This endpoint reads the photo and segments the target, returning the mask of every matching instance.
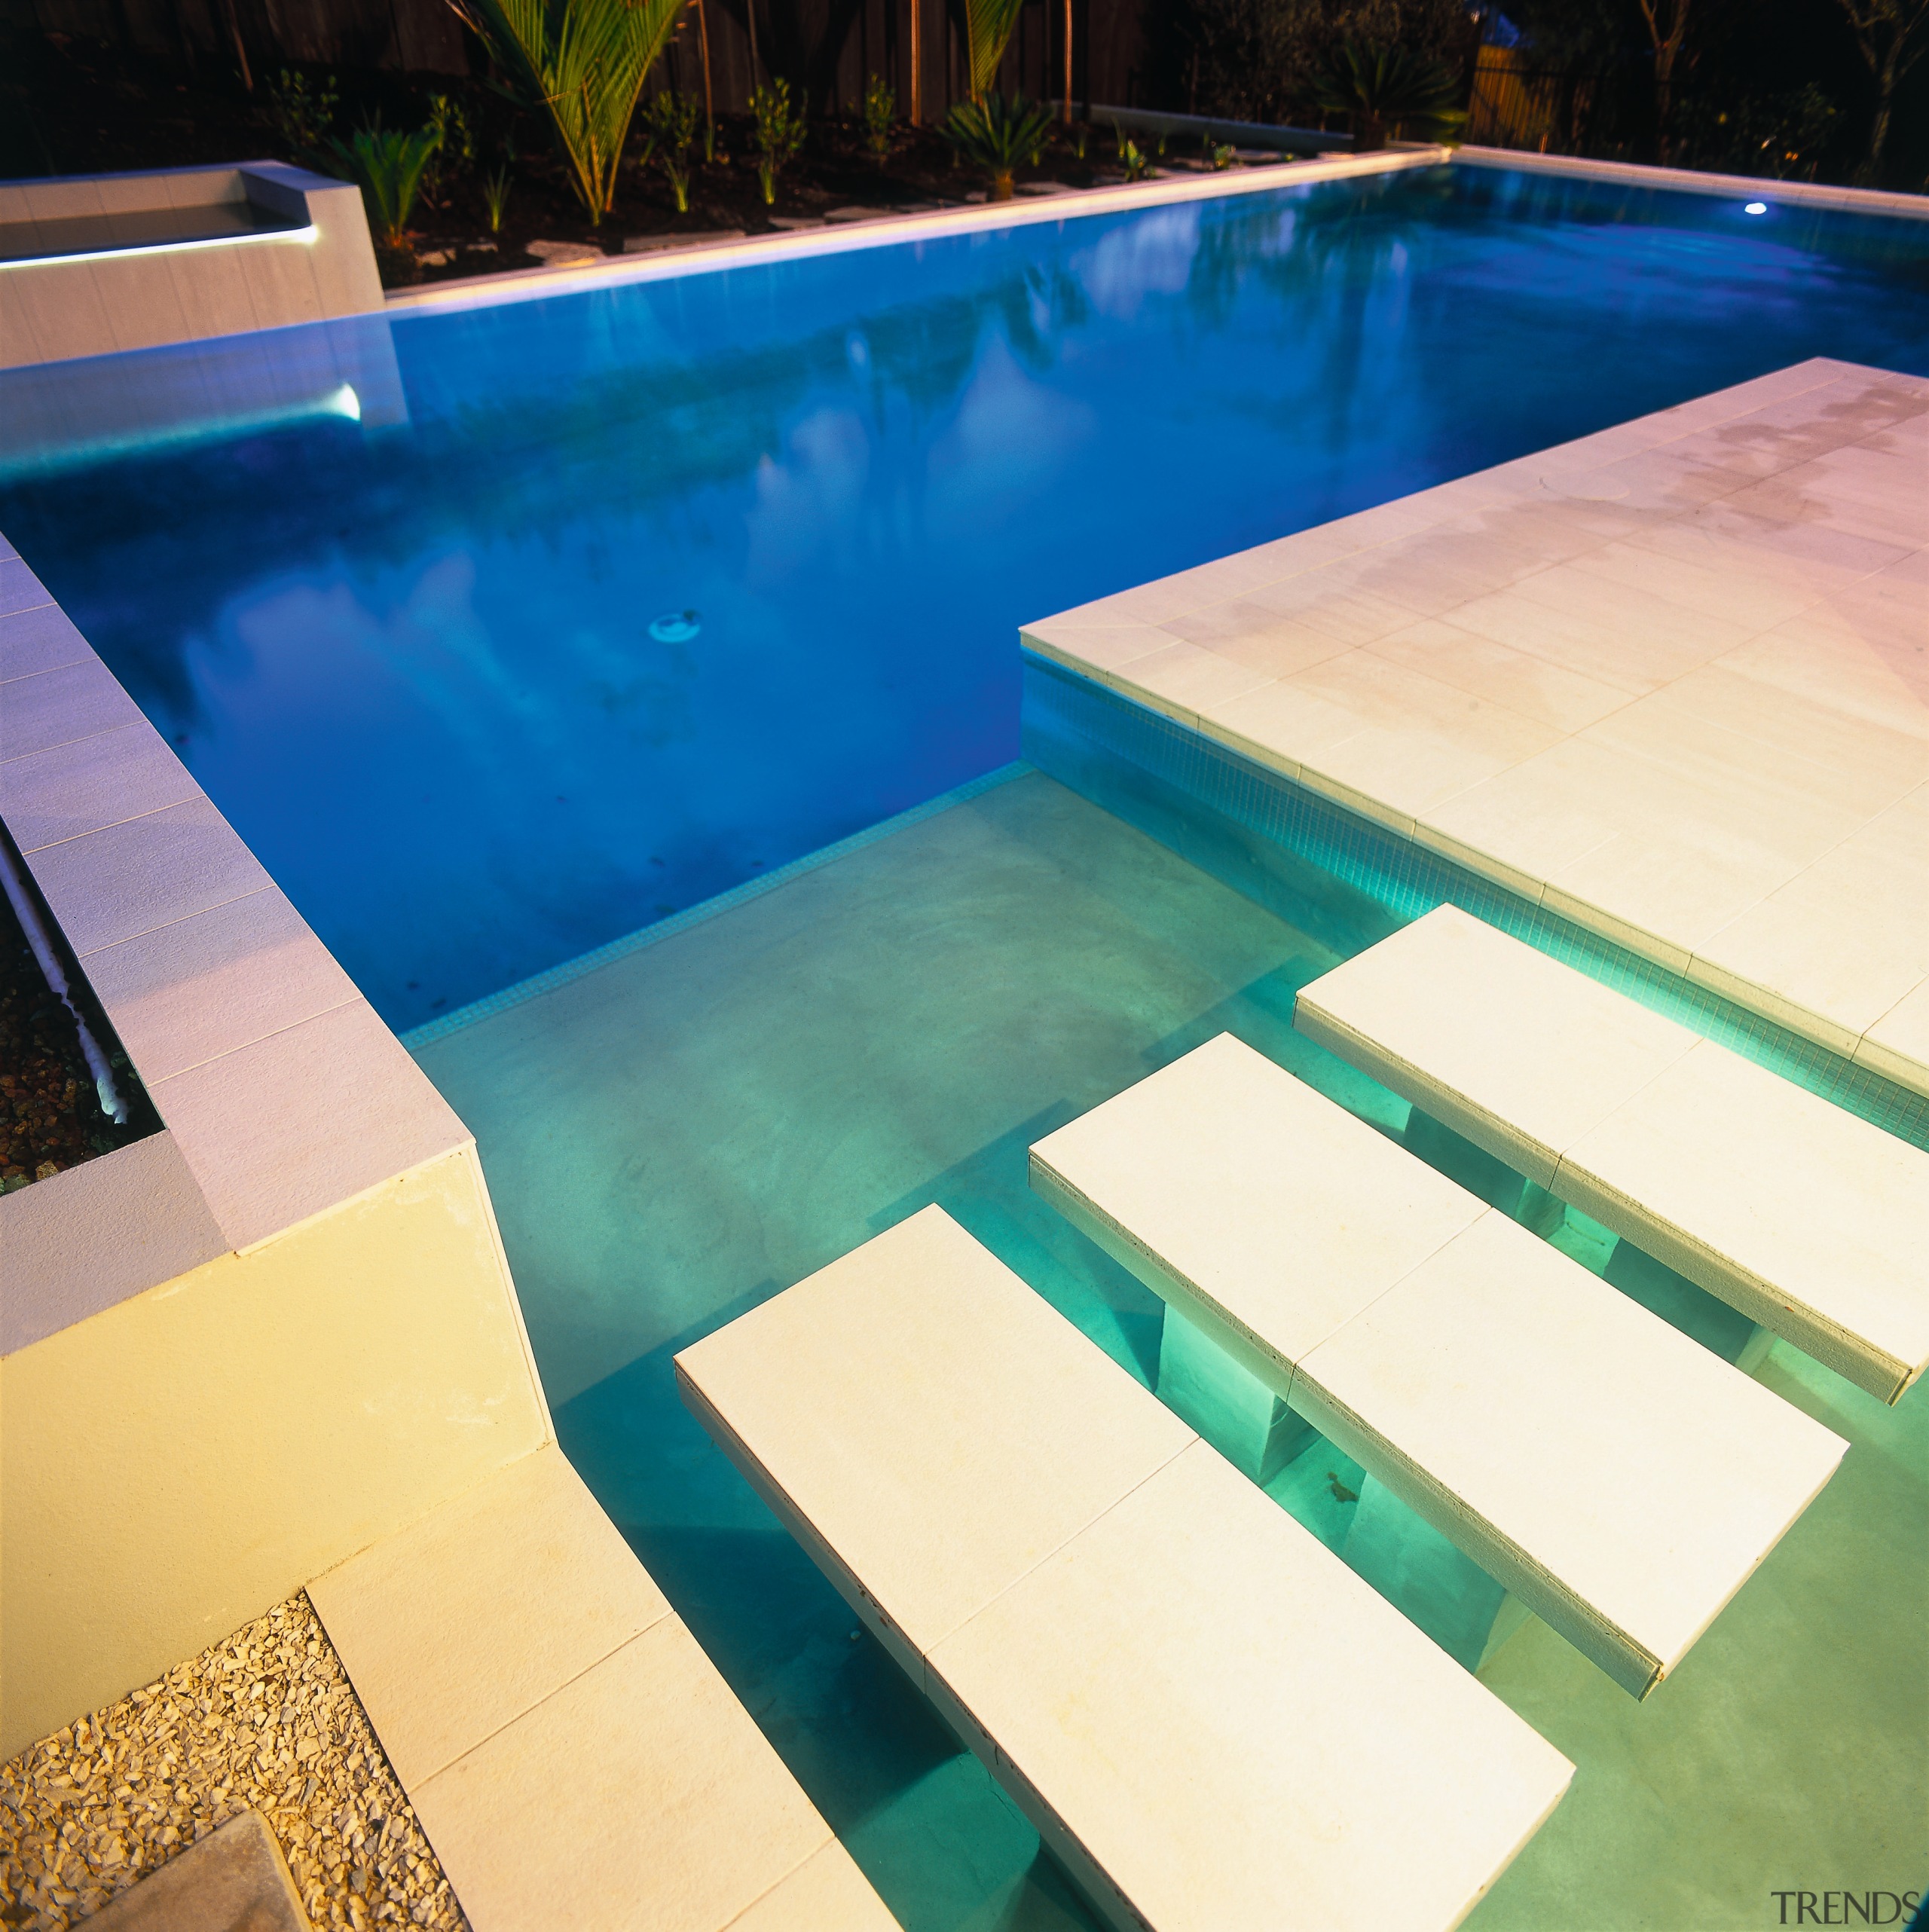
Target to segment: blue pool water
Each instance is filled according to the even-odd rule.
[[[36,373],[0,377],[1,524],[391,1023],[407,1028],[695,903],[1004,763],[1017,751],[1019,622],[1821,353],[1929,374],[1929,287],[1922,225],[1808,212],[1466,168],[1438,168],[799,259],[543,300],[286,332],[250,347],[288,378],[338,354],[387,372],[351,406],[266,409],[81,459],[23,432]],[[121,393],[234,391],[233,350],[184,348],[117,359]]]

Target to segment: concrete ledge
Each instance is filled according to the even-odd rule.
[[[472,1137],[24,564],[8,549],[0,559],[0,817],[164,1123],[166,1131],[0,1198],[5,1303],[0,1317],[1,1757],[151,1678],[285,1598],[315,1575],[550,1440],[550,1424]]]
[[[228,166],[0,183],[0,367],[46,363],[379,310],[382,295],[359,188],[283,163],[265,161]]]
[[[475,1932],[555,1932],[647,1926],[706,1932],[746,1925],[885,1932],[896,1923],[558,1450],[551,1445],[514,1465],[411,1528],[309,1583],[309,1594]]]

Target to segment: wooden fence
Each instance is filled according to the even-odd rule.
[[[470,38],[444,0],[0,0],[0,11],[14,27],[83,38],[179,65],[234,64],[237,40],[258,79],[290,63],[461,74],[472,71]],[[964,92],[967,66],[956,0],[704,0],[718,109],[741,112],[755,84],[772,76],[787,78],[815,112],[834,112],[861,101],[869,74],[880,73],[896,90],[901,113],[909,107],[912,24],[917,23],[924,118],[937,121]],[[1139,0],[1071,0],[1075,99],[1137,105],[1141,44]],[[1063,93],[1064,0],[1026,0],[1001,77],[1004,87],[1055,99]],[[693,0],[665,64],[668,78],[692,93],[701,93],[698,17]]]

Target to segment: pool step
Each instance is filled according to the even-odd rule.
[[[1682,1657],[1830,1478],[1848,1444],[1231,1035],[1219,1036],[1034,1145],[1033,1186],[1191,1324],[1631,1693],[1645,1697]]]
[[[475,1932],[545,1932],[645,1926],[670,1932],[796,1932],[805,1927],[891,1932],[894,1920],[564,1458],[552,1444],[393,1537],[311,1582],[308,1594]]]
[[[1458,1922],[1551,1811],[1573,1775],[1571,1764],[938,1208],[928,1208],[681,1353],[675,1363],[683,1399],[858,1613],[1010,1796],[1099,1910],[1122,1932],[1212,1932],[1262,1926],[1311,1932],[1442,1932]]]
[[[1574,1206],[1692,1282],[1885,1401],[1894,1403],[1929,1363],[1929,1299],[1920,1242],[1929,1217],[1929,1154],[1459,909],[1444,904],[1301,989],[1295,1009],[1297,1028],[1403,1096],[1492,1159]]]

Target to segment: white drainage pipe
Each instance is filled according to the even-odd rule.
[[[64,971],[14,857],[10,842],[0,838],[0,879],[49,988],[58,996],[75,1021],[82,1052],[94,1080],[99,1103],[104,1112],[118,1125],[126,1124],[127,1104],[119,1093],[109,1061],[72,998]]]

